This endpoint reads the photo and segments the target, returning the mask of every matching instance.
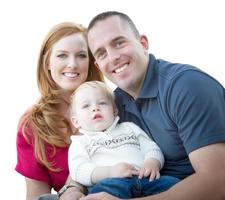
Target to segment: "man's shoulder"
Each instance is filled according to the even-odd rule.
[[[158,59],[157,62],[158,63],[157,72],[160,78],[166,79],[169,80],[174,79],[174,77],[176,77],[186,72],[187,71],[196,71],[200,72],[201,70],[196,67],[189,64],[187,64],[171,62],[161,59]]]
[[[190,90],[188,89],[197,89],[195,85],[201,85],[205,87],[206,83],[210,84],[215,85],[215,84],[221,86],[221,84],[214,78],[205,72],[198,68],[192,65],[187,64],[175,63],[170,62],[160,59],[158,61],[158,68],[156,73],[158,73],[158,78],[159,88],[164,89],[176,84],[178,88]]]

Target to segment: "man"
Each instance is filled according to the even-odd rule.
[[[148,55],[148,41],[146,36],[140,35],[134,24],[128,16],[122,13],[116,12],[106,12],[98,15],[90,22],[88,30],[88,40],[90,48],[96,60],[96,65],[104,74],[111,81],[118,86],[115,93],[121,121],[131,121],[136,123],[144,129],[156,142],[161,148],[165,156],[165,166],[160,173],[177,177],[182,180],[168,191],[159,194],[143,198],[154,200],[163,199],[170,200],[198,200],[202,199],[217,200],[225,199],[225,114],[225,95],[224,88],[214,79],[198,69],[189,65],[176,64],[161,60],[157,60],[152,54]],[[117,199],[106,193],[100,193],[87,196],[83,199]]]

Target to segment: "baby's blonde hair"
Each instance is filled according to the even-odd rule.
[[[75,97],[78,92],[83,89],[88,88],[93,88],[98,89],[106,95],[106,96],[111,102],[113,106],[114,113],[115,117],[118,113],[117,107],[115,103],[115,97],[112,90],[103,82],[99,81],[88,81],[83,83],[72,93],[71,98],[70,104],[71,106],[71,113],[72,115],[76,115],[75,110],[76,110],[74,104],[75,106]]]

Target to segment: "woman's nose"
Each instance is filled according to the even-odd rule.
[[[77,67],[77,63],[75,58],[73,57],[72,56],[69,60],[68,65],[69,68],[76,68]]]

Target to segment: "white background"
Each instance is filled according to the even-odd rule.
[[[188,63],[198,67],[212,75],[225,86],[225,77],[224,73],[225,63],[225,7],[222,0],[119,0],[56,0],[2,0],[0,4],[0,90],[1,94],[0,101],[1,111],[0,118],[1,125],[0,154],[1,161],[0,168],[1,194],[7,199],[25,200],[25,185],[24,178],[13,170],[16,163],[16,147],[15,143],[16,136],[17,122],[21,114],[35,101],[38,96],[38,92],[36,84],[36,65],[39,51],[42,41],[46,34],[53,25],[63,21],[73,21],[87,26],[90,19],[100,12],[108,10],[118,10],[126,13],[133,19],[140,31],[148,36],[150,44],[150,48],[149,52],[154,53],[157,58],[161,58],[176,62]]]

